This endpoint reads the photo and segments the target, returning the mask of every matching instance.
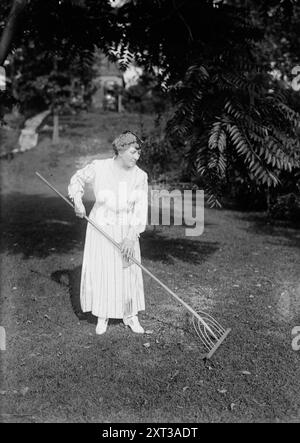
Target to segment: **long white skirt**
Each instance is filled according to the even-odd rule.
[[[121,253],[116,247],[90,224],[87,227],[83,259],[80,296],[81,305],[83,312],[90,312],[97,317],[112,318],[123,318],[131,315],[135,315],[140,311],[145,309],[145,304],[142,271],[135,263],[124,269]],[[104,231],[117,242],[120,243],[124,237],[126,227],[121,225],[100,225],[94,220],[99,226]],[[134,256],[139,262],[141,259],[139,240],[136,240],[134,250]]]

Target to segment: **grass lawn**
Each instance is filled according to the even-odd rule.
[[[186,237],[184,226],[148,227],[141,240],[143,264],[193,307],[205,309],[226,327],[231,327],[232,331],[211,361],[202,361],[203,346],[195,335],[183,308],[145,274],[146,311],[141,316],[141,322],[149,333],[142,336],[132,334],[119,320],[111,321],[105,336],[95,336],[95,318],[80,312],[79,289],[85,222],[76,218],[68,206],[43,185],[33,174],[38,170],[64,193],[70,177],[77,167],[95,155],[110,156],[109,146],[114,135],[127,128],[140,131],[141,119],[134,115],[121,117],[115,114],[86,114],[80,117],[64,119],[63,143],[57,149],[50,146],[45,133],[38,147],[1,164],[2,190],[1,215],[1,323],[7,334],[6,351],[1,351],[1,421],[6,422],[290,422],[300,422],[300,352],[292,349],[291,329],[300,324],[299,230],[266,223],[262,214],[206,209],[204,233],[199,237]],[[152,124],[150,118],[142,120],[143,130],[148,131]]]

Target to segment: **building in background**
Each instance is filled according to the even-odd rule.
[[[95,77],[93,83],[95,90],[92,99],[92,105],[94,109],[109,110],[119,112],[123,111],[122,100],[122,94],[125,84],[123,74],[116,63],[111,63],[104,54],[97,52],[96,54],[94,67],[95,71]]]

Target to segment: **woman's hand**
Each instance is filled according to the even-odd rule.
[[[84,218],[86,215],[86,211],[84,206],[82,202],[83,201],[76,201],[75,204],[75,212],[76,216],[80,218]]]
[[[124,238],[121,244],[120,244],[123,257],[127,260],[129,260],[129,257],[133,257],[134,255],[134,240],[132,240],[128,238]]]

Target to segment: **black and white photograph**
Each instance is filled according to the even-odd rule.
[[[296,0],[28,0],[0,0],[0,423],[83,423],[96,425],[95,439],[204,439],[203,424],[228,423],[300,423],[300,3]]]

